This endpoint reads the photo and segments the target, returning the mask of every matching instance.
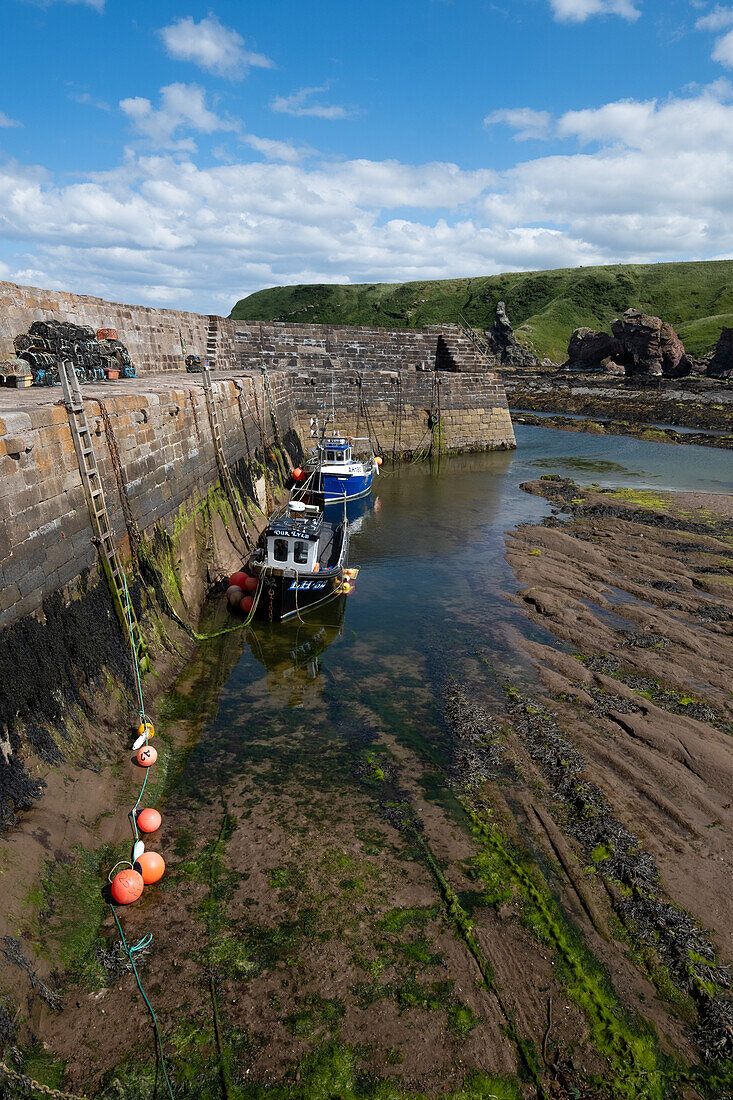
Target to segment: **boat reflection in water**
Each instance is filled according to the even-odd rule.
[[[320,655],[342,635],[347,597],[341,595],[321,608],[313,610],[301,619],[295,618],[279,623],[255,621],[246,633],[247,640],[253,655],[267,669],[267,683],[269,695],[282,698],[289,706],[300,705],[308,694],[320,691],[322,675]]]
[[[381,506],[379,498],[374,498],[372,493],[356,499],[347,500],[345,505],[346,517],[349,526],[350,534],[358,533],[362,525],[363,519],[372,509],[379,510]],[[344,515],[344,501],[338,501],[330,500],[325,503],[324,514],[329,519]]]

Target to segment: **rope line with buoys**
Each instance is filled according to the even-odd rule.
[[[165,861],[159,853],[146,851],[144,842],[140,837],[140,831],[147,835],[157,830],[162,822],[162,815],[153,808],[139,809],[150,775],[150,768],[157,762],[158,752],[150,743],[155,733],[153,724],[146,716],[140,669],[136,649],[132,646],[132,655],[139,706],[139,724],[132,748],[137,764],[144,769],[144,776],[137,799],[129,814],[134,837],[131,860],[123,860],[114,865],[108,874],[112,899],[110,906],[121,940],[123,948],[129,960],[139,989],[151,1017],[155,1038],[156,1061],[159,1060],[171,1100],[174,1096],[167,1070],[159,1026],[154,1010],[146,994],[135,963],[134,955],[152,943],[152,933],[148,933],[132,946],[128,946],[116,909],[116,905],[128,905],[139,899],[145,886],[159,881],[165,870]],[[126,603],[125,610],[129,628],[132,629],[132,611],[127,581],[123,574]]]

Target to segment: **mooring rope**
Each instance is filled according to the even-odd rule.
[[[156,1058],[159,1057],[165,1080],[171,1100],[175,1100],[171,1084],[168,1076],[162,1042],[158,1022],[153,1008],[145,992],[133,957],[135,952],[142,950],[152,942],[152,933],[149,933],[134,945],[130,947],[127,943],[114,906],[109,904],[119,932],[122,944],[130,962],[139,989],[152,1019],[156,1044]]]

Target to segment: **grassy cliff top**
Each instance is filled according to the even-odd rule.
[[[660,317],[673,325],[691,355],[700,355],[714,347],[722,327],[733,327],[733,260],[672,263],[573,268],[435,281],[341,285],[323,284],[276,287],[259,291],[237,302],[229,316],[242,320],[276,320],[306,323],[379,326],[389,328],[414,327],[455,321],[459,312],[478,330],[491,327],[497,303],[503,299],[519,340],[542,357],[563,361],[572,331],[581,326],[607,330],[611,321],[631,306]]]

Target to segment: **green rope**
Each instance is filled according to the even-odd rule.
[[[111,909],[120,935],[122,944],[131,964],[137,983],[138,987],[150,1014],[153,1024],[156,1043],[156,1056],[159,1056],[165,1080],[171,1100],[175,1099],[168,1075],[163,1050],[162,1040],[156,1015],[144,989],[133,957],[134,953],[148,946],[152,941],[152,934],[149,933],[135,945],[129,947],[126,940],[114,906],[110,904]]]

